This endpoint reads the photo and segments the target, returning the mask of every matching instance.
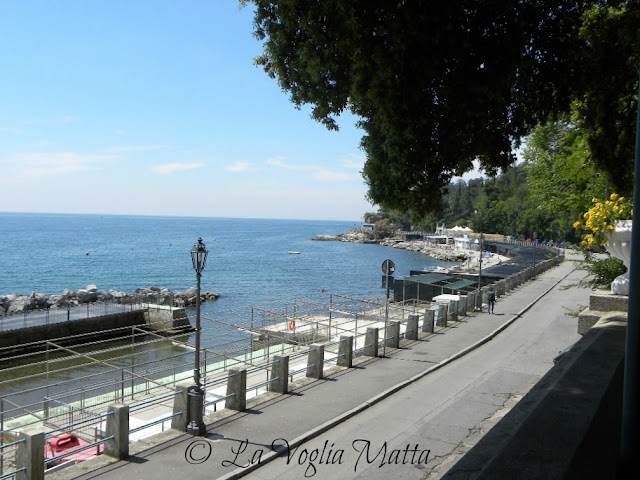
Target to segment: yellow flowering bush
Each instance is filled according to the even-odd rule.
[[[632,219],[633,213],[633,206],[631,201],[614,193],[609,199],[603,202],[594,197],[592,200],[593,205],[583,216],[583,221],[578,221],[573,224],[574,228],[586,231],[582,239],[581,245],[584,247],[600,246],[605,244],[607,240],[607,234],[614,229],[614,223],[619,220],[625,220]]]

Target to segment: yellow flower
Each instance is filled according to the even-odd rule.
[[[573,225],[574,228],[576,229],[580,227],[581,226],[581,222],[580,221],[576,221]]]
[[[620,196],[616,193],[612,193],[614,194],[611,194],[610,199],[614,201],[618,199],[619,197]]]

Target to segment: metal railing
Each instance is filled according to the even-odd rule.
[[[43,326],[68,322],[74,322],[99,317],[139,311],[143,311],[149,308],[149,303],[133,303],[127,304],[108,302],[95,302],[62,308],[51,308],[36,310],[30,310],[22,312],[16,312],[0,315],[0,331],[9,331]]]

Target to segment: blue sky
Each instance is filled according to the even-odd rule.
[[[0,211],[162,215],[225,217],[360,220],[365,212],[377,210],[365,200],[366,188],[360,174],[365,157],[358,144],[363,133],[355,127],[356,118],[346,114],[340,120],[340,132],[330,132],[309,117],[309,109],[296,110],[277,83],[251,62],[261,51],[261,45],[252,35],[252,8],[240,9],[236,0],[60,0],[0,0]]]

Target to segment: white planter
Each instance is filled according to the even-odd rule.
[[[624,264],[628,269],[626,273],[616,278],[611,285],[612,294],[625,295],[629,295],[629,273],[631,253],[632,220],[624,220],[622,221],[617,221],[614,226],[614,230],[609,233],[607,248],[611,255],[622,260]]]

